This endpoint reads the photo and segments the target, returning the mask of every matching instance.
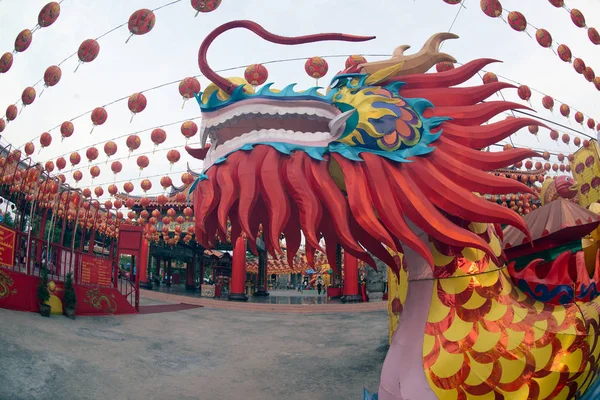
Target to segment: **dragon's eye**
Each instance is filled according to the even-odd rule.
[[[331,83],[330,86],[333,90],[333,88],[337,88],[343,85],[345,81],[345,80],[337,78],[334,78]]]

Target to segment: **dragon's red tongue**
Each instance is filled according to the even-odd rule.
[[[211,146],[210,144],[206,144],[204,148],[199,148],[195,149],[188,146],[185,147],[186,151],[193,157],[200,160],[204,160]]]

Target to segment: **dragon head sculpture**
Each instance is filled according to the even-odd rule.
[[[530,192],[529,187],[514,181],[486,173],[536,154],[523,148],[491,153],[480,150],[529,125],[542,125],[538,121],[519,118],[481,125],[504,111],[524,107],[519,104],[501,101],[481,102],[500,90],[514,86],[500,82],[474,87],[454,87],[467,81],[494,59],[480,59],[445,73],[425,74],[439,61],[456,61],[438,50],[441,43],[456,36],[449,33],[436,34],[414,55],[403,55],[408,46],[397,47],[391,59],[352,66],[336,75],[324,94],[315,88],[297,92],[292,84],[278,91],[268,84],[256,91],[242,78],[222,78],[207,65],[206,54],[209,46],[218,35],[232,28],[245,28],[272,42],[289,45],[325,40],[361,41],[373,39],[332,33],[291,38],[274,35],[251,21],[233,21],[216,29],[203,42],[199,52],[199,68],[213,83],[197,97],[203,116],[201,127],[202,148],[186,148],[192,156],[204,160],[203,171],[194,193],[197,236],[205,247],[214,246],[216,235],[227,240],[227,223],[231,223],[232,242],[243,232],[253,242],[261,229],[268,252],[280,252],[279,237],[284,233],[290,262],[300,245],[301,230],[305,237],[309,262],[324,237],[326,253],[333,258],[338,243],[351,254],[374,266],[371,253],[397,270],[397,261],[384,246],[398,253],[407,245],[433,265],[433,259],[428,244],[418,237],[423,232],[443,245],[479,248],[498,261],[485,239],[466,228],[472,222],[512,224],[526,231],[525,223],[513,212],[483,199],[478,194]]]

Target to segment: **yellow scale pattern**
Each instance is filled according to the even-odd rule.
[[[426,376],[436,395],[442,400],[543,399],[574,399],[590,385],[598,374],[598,360],[600,349],[598,345],[599,301],[558,306],[542,303],[529,298],[514,285],[505,268],[497,268],[482,251],[465,247],[459,256],[445,256],[431,244],[436,270],[453,264],[455,270],[450,278],[436,279],[424,338],[423,359]],[[470,229],[481,236],[485,232],[497,257],[501,254],[500,242],[492,227],[485,224],[471,224]]]

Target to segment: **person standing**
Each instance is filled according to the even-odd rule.
[[[319,296],[321,295],[322,287],[322,283],[319,281],[317,285],[318,294]]]

